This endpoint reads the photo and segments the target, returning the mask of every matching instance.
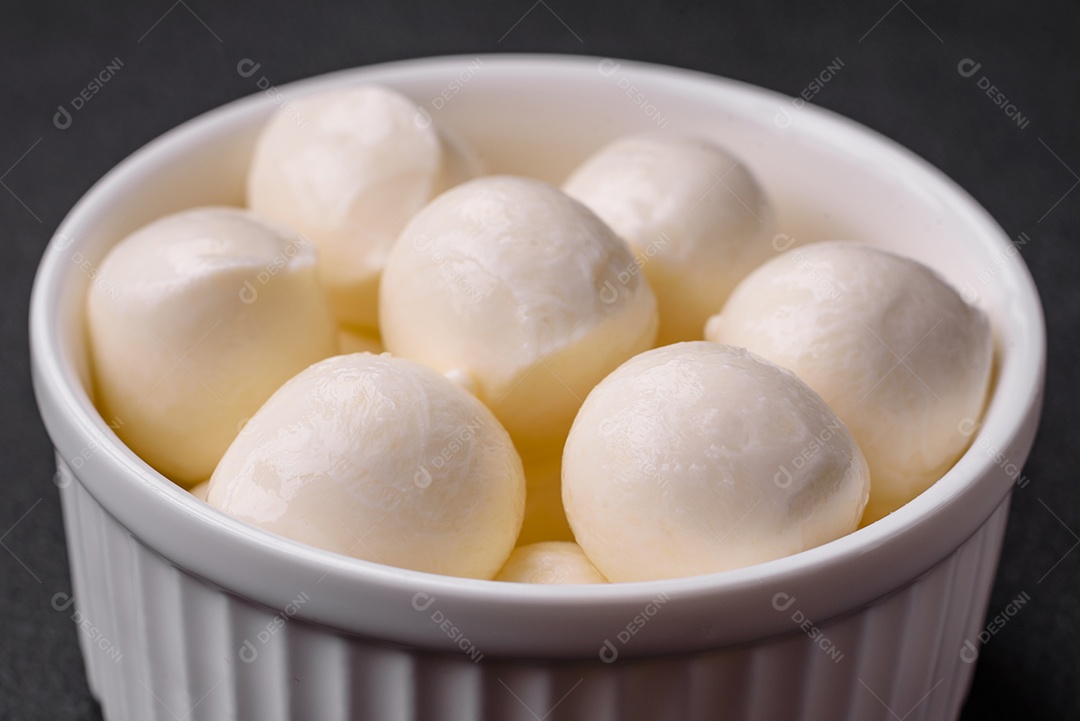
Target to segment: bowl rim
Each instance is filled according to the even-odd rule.
[[[76,270],[52,249],[79,237],[115,202],[120,190],[212,135],[230,133],[273,110],[274,99],[257,92],[193,118],[153,140],[114,167],[82,197],[59,226],[43,256],[31,292],[30,328],[33,381],[41,412],[60,457],[71,459],[88,441],[99,446],[78,475],[79,483],[137,538],[176,565],[253,602],[273,608],[284,608],[293,589],[274,588],[271,568],[291,577],[330,579],[324,599],[300,610],[299,616],[352,633],[447,648],[446,640],[404,628],[416,618],[389,612],[387,604],[426,593],[464,617],[472,607],[542,627],[520,632],[513,646],[477,627],[474,635],[486,635],[493,653],[526,647],[533,655],[585,653],[583,644],[572,638],[542,639],[542,634],[558,635],[538,621],[566,613],[585,624],[601,618],[627,618],[662,594],[681,603],[691,616],[724,607],[743,610],[768,598],[773,589],[809,589],[857,574],[863,580],[827,598],[806,597],[807,615],[821,621],[843,615],[910,582],[947,556],[982,525],[1012,489],[990,454],[974,454],[975,442],[941,480],[910,503],[879,522],[809,551],[749,567],[688,578],[591,586],[535,586],[441,576],[354,559],[292,541],[225,516],[168,481],[129,451],[100,417],[81,383],[55,321],[64,280]],[[1016,459],[1027,456],[1040,408],[1045,359],[1045,327],[1037,290],[1021,258],[998,275],[1014,292],[1008,315],[1024,339],[998,356],[996,385],[977,434]],[[482,54],[486,77],[522,79],[570,77],[615,62],[641,85],[661,84],[678,92],[711,94],[782,107],[792,99],[773,91],[697,71],[633,61],[586,56]],[[802,133],[836,135],[874,157],[885,156],[939,195],[970,227],[1004,252],[1011,242],[989,214],[959,186],[914,153],[856,122],[808,104],[799,110]],[[282,85],[279,90],[298,95],[354,83],[375,81],[393,85],[393,79],[432,72],[437,68],[468,61],[475,56],[440,56],[384,63],[343,70]],[[701,647],[743,641],[773,633],[798,632],[782,613],[747,621],[744,628],[703,635]],[[363,597],[385,616],[385,630],[340,602],[346,597]],[[660,639],[639,644],[639,653],[670,651],[673,642]],[[920,533],[934,542],[919,542]],[[589,655],[597,648],[590,638]]]

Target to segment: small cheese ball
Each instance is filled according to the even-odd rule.
[[[701,339],[704,321],[718,309],[738,282],[749,272],[776,253],[771,243],[776,231],[775,215],[763,190],[747,167],[724,149],[703,138],[672,133],[649,133],[616,139],[586,160],[563,185],[566,192],[589,207],[632,247],[636,262],[622,272],[629,274],[645,273],[656,294],[660,317],[658,344]]]
[[[816,393],[791,373],[740,348],[700,341],[674,344],[642,353],[619,367],[590,393],[573,425],[565,447],[562,473],[564,506],[577,542],[602,574],[611,582],[654,580],[703,574],[741,567],[793,554],[841,537],[857,528],[870,488],[866,462],[847,429]]]
[[[494,580],[508,582],[555,585],[560,584],[584,584],[607,583],[607,579],[600,573],[576,543],[554,541],[536,543],[515,548],[506,564]]]
[[[642,275],[620,279],[620,273],[634,261],[626,245],[588,209],[548,184],[524,178],[493,176],[467,182],[439,196],[412,219],[391,251],[383,274],[380,304],[382,338],[388,352],[429,364],[440,371],[470,378],[479,398],[487,404],[524,450],[547,445],[565,435],[581,402],[592,386],[627,358],[653,345],[657,323],[655,298]]]
[[[88,340],[98,408],[104,417],[118,419],[116,434],[143,460],[180,485],[187,487],[207,479],[242,425],[284,381],[307,366],[336,352],[336,331],[323,289],[318,283],[315,249],[297,235],[246,210],[217,207],[188,210],[157,220],[121,240],[104,258],[87,296]]]
[[[364,86],[328,91],[293,101],[269,120],[258,139],[248,177],[249,206],[306,234],[319,247],[321,276],[329,291],[332,307],[340,323],[371,331],[376,328],[378,279],[388,250],[409,218],[436,194],[479,173],[480,165],[474,153],[429,121],[418,122],[417,105],[398,92],[379,86]]]
[[[522,546],[545,541],[573,541],[573,534],[568,523],[563,506],[561,490],[561,470],[562,442],[553,447],[522,455],[527,487],[525,514],[517,545]]]
[[[778,256],[745,279],[718,315],[709,320],[706,335],[709,340],[742,346],[795,372],[836,411],[858,442],[869,463],[873,484],[865,522],[876,520],[902,506],[938,480],[961,456],[971,439],[958,430],[962,420],[979,418],[988,392],[993,355],[990,323],[983,311],[964,302],[957,292],[931,270],[915,261],[855,243],[831,242],[810,245]]]
[[[253,417],[228,450],[210,480],[207,502],[232,516],[293,539],[348,556],[409,569],[470,578],[491,579],[507,560],[522,524],[525,484],[521,461],[506,431],[477,399],[425,365],[388,356],[363,353],[331,357],[308,368],[284,384]]]

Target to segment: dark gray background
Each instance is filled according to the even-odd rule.
[[[984,204],[1010,235],[1031,238],[1021,251],[1042,292],[1049,328],[1049,378],[1042,430],[1024,473],[1031,481],[1017,492],[990,610],[994,614],[1023,592],[1032,600],[985,646],[963,719],[1080,718],[1080,551],[1080,504],[1074,487],[1077,435],[1071,425],[1077,373],[1080,200],[1080,137],[1076,134],[1080,68],[1076,54],[1079,7],[1075,2],[987,4],[973,0],[942,7],[928,0],[876,0],[856,5],[768,2],[709,4],[697,2],[584,4],[567,0],[423,3],[377,0],[366,2],[260,3],[241,8],[203,0],[153,0],[145,2],[9,2],[0,7],[0,269],[2,344],[0,454],[5,470],[0,501],[0,719],[99,719],[99,713],[86,688],[74,624],[49,604],[54,593],[71,590],[49,442],[36,412],[28,374],[27,305],[33,274],[49,236],[74,202],[109,168],[152,138],[199,113],[254,91],[251,79],[236,74],[237,61],[247,56],[262,64],[261,72],[279,83],[341,68],[401,58],[456,53],[551,51],[654,61],[728,76],[794,95],[836,56],[845,66],[813,101],[857,120],[904,144],[945,171]],[[52,118],[114,58],[121,58],[122,69],[60,131]],[[987,76],[1031,122],[1020,129],[976,86],[979,76]],[[977,76],[964,79],[956,68],[965,57],[983,64]]]

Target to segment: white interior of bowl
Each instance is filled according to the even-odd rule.
[[[693,650],[790,631],[790,620],[769,602],[777,590],[799,596],[805,614],[820,621],[847,612],[905,584],[945,556],[974,531],[1003,499],[1011,485],[988,453],[971,451],[935,486],[889,518],[825,546],[755,567],[695,578],[593,587],[538,587],[441,577],[339,557],[235,522],[168,483],[123,446],[96,412],[87,393],[81,306],[92,272],[110,246],[130,231],[166,213],[202,204],[242,204],[244,174],[256,132],[271,111],[302,94],[355,83],[380,82],[407,93],[429,114],[478,148],[492,172],[528,174],[557,183],[588,153],[617,135],[648,130],[693,132],[716,139],[734,151],[758,176],[778,207],[782,232],[802,243],[836,237],[857,240],[918,258],[960,288],[972,287],[996,326],[998,359],[996,391],[978,432],[981,443],[1023,459],[1031,442],[1041,391],[1045,336],[1038,298],[1026,269],[997,225],[967,194],[914,155],[852,122],[761,89],[692,72],[622,61],[548,56],[480,56],[420,60],[356,69],[285,86],[223,107],[183,125],[137,152],[99,182],[67,217],[46,253],[35,284],[31,321],[35,384],[45,421],[61,455],[69,459],[97,444],[77,475],[91,493],[144,542],[178,565],[259,603],[281,608],[303,588],[312,598],[299,615],[351,632],[436,648],[454,648],[451,640],[414,607],[415,593],[428,593],[484,652],[541,656],[595,656],[598,639],[622,627],[662,592],[678,610],[658,614],[629,650],[631,655]]]

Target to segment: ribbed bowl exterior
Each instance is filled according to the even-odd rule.
[[[984,617],[1007,518],[1009,496],[971,538],[922,576],[871,604],[837,619],[808,622],[800,616],[796,599],[777,597],[776,610],[792,616],[792,633],[751,643],[693,654],[644,658],[558,662],[428,652],[350,635],[292,617],[295,608],[272,609],[257,605],[183,570],[142,543],[97,502],[68,465],[57,459],[81,644],[90,684],[108,721],[450,721],[678,721],[886,721],[945,721],[957,718],[974,667],[961,654],[966,640],[976,638]]]

